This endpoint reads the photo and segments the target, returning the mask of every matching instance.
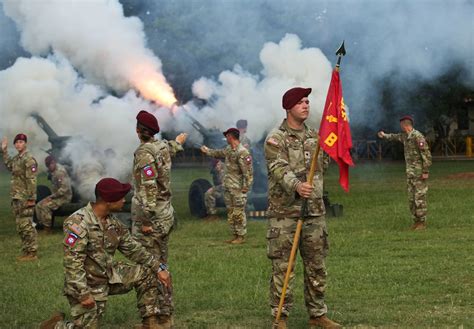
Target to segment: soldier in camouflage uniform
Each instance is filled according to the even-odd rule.
[[[213,159],[212,167],[211,172],[213,179],[213,186],[206,191],[204,196],[206,209],[208,215],[207,220],[214,220],[218,219],[217,214],[216,204],[216,200],[224,196],[224,180],[225,172],[224,163],[218,159]]]
[[[287,117],[278,128],[273,129],[268,135],[265,141],[265,156],[267,161],[269,192],[267,243],[267,255],[272,263],[272,275],[270,285],[270,303],[273,317],[276,317],[297,223],[301,216],[301,210],[304,198],[308,199],[307,215],[304,219],[299,246],[299,250],[303,261],[304,273],[304,290],[305,302],[310,318],[309,326],[320,326],[324,328],[340,328],[340,325],[326,317],[327,307],[324,300],[326,287],[326,279],[325,258],[328,252],[328,236],[325,215],[326,211],[323,200],[323,171],[329,163],[329,157],[321,151],[318,160],[318,169],[315,174],[313,184],[306,182],[310,167],[312,157],[318,142],[317,131],[309,127],[304,123],[309,114],[309,102],[307,96],[311,93],[311,88],[292,88],[284,94],[282,102]],[[292,272],[282,311],[282,316],[275,328],[286,328],[286,321],[293,303],[293,284],[295,276]]]
[[[19,154],[11,158],[8,153],[8,143],[5,136],[2,141],[3,160],[8,170],[12,172],[10,196],[12,200],[11,204],[16,223],[16,227],[22,242],[22,255],[17,259],[21,261],[32,261],[37,259],[37,250],[38,246],[37,239],[37,232],[33,224],[33,216],[36,199],[37,171],[37,163],[33,156],[27,151],[27,136],[24,134],[18,134],[14,139],[14,145]]]
[[[141,142],[134,154],[133,172],[134,180],[134,195],[132,201],[132,220],[134,224],[134,237],[150,252],[164,263],[168,263],[168,244],[170,232],[174,223],[174,211],[171,201],[170,179],[171,171],[171,157],[183,150],[182,145],[188,136],[184,133],[177,136],[175,141],[156,140],[153,136],[159,132],[158,121],[152,114],[141,110],[137,116],[137,126],[136,131]],[[168,316],[169,325],[171,325],[173,311],[172,292],[171,287],[165,293],[160,308],[160,314]]]
[[[45,232],[51,232],[52,217],[52,213],[62,205],[71,201],[72,197],[72,190],[70,178],[66,170],[62,165],[57,163],[55,159],[51,155],[45,158],[45,164],[48,170],[52,184],[52,194],[39,202],[36,206],[36,215],[39,223],[43,225]]]
[[[409,204],[410,209],[414,223],[411,227],[414,230],[422,230],[426,228],[427,203],[426,196],[428,189],[427,181],[429,176],[429,168],[432,163],[432,159],[429,146],[424,137],[421,133],[413,128],[413,118],[410,116],[405,116],[400,119],[400,126],[403,133],[393,134],[388,134],[381,131],[377,134],[380,138],[403,143],[404,147],[404,154],[406,165],[407,184]]]
[[[130,184],[123,184],[112,178],[104,178],[98,182],[95,189],[96,193],[96,203],[90,203],[67,218],[64,223],[64,268],[65,280],[64,293],[67,297],[71,307],[72,322],[64,321],[64,315],[56,314],[50,319],[42,323],[40,328],[45,329],[54,328],[58,329],[67,328],[99,328],[100,321],[105,311],[107,300],[110,295],[124,294],[135,288],[137,299],[137,307],[142,318],[143,328],[166,328],[160,324],[159,297],[166,286],[170,285],[170,277],[166,264],[161,263],[159,259],[150,253],[137,241],[132,237],[128,230],[112,213],[120,210],[125,202],[124,198],[131,188]],[[133,265],[122,261],[118,262],[114,260],[114,254],[118,250],[129,259],[137,263]]]
[[[216,158],[225,158],[225,167],[224,186],[225,190],[224,197],[228,215],[228,220],[233,236],[234,237],[225,242],[235,244],[242,244],[245,240],[245,236],[247,232],[246,227],[246,216],[245,209],[247,201],[247,194],[251,187],[253,182],[253,174],[252,159],[249,151],[239,142],[239,130],[235,128],[229,128],[224,134],[229,145],[223,149],[210,149],[206,146],[200,147],[203,153]]]
[[[240,137],[239,135],[239,139],[241,143],[246,149],[250,150],[251,146],[251,142],[249,138],[246,135],[247,131],[247,127],[248,123],[247,120],[241,119],[236,122],[236,126],[239,131]]]

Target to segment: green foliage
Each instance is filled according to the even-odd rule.
[[[330,241],[330,254],[327,260],[329,279],[327,298],[329,316],[347,326],[395,328],[427,328],[468,327],[474,323],[472,234],[474,226],[474,216],[472,212],[474,180],[449,179],[448,175],[472,170],[472,161],[459,162],[435,162],[430,178],[428,230],[421,232],[412,232],[407,229],[411,223],[406,200],[404,170],[402,163],[381,163],[361,164],[351,170],[351,193],[345,194],[337,183],[337,168],[332,167],[327,177],[326,184],[332,202],[344,204],[344,217],[329,219]],[[233,246],[222,243],[229,235],[226,221],[206,222],[192,218],[187,207],[187,188],[194,178],[209,176],[204,169],[174,169],[173,174],[174,202],[179,218],[179,227],[172,235],[170,246],[170,267],[174,277],[177,328],[269,328],[268,285],[271,264],[266,257],[265,221],[249,221],[248,242],[241,246]],[[53,236],[40,236],[40,260],[35,263],[22,264],[16,261],[20,244],[9,209],[8,187],[10,182],[6,173],[0,173],[0,268],[0,328],[34,328],[56,310],[68,311],[67,301],[62,295],[62,235],[59,228]],[[111,296],[102,328],[129,328],[140,322],[135,306],[135,294],[131,293],[123,296]],[[297,262],[295,306],[288,322],[291,328],[306,328],[307,318],[303,298],[301,260]]]

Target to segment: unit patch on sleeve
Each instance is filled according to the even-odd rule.
[[[151,165],[147,165],[143,168],[143,172],[145,176],[145,177],[150,178],[155,177],[155,172],[152,166]]]
[[[78,238],[79,237],[75,234],[71,232],[67,235],[67,236],[65,240],[65,244],[66,244],[71,247],[73,247],[75,244]]]

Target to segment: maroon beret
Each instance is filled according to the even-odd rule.
[[[241,129],[246,128],[247,128],[248,123],[247,120],[241,119],[236,122],[236,127]]]
[[[224,137],[225,136],[230,133],[230,134],[234,135],[237,139],[240,137],[240,131],[236,128],[230,128],[224,132],[223,133]]]
[[[131,185],[127,183],[123,184],[117,180],[113,178],[102,178],[96,185],[96,190],[101,199],[107,202],[115,202],[119,201],[124,198],[126,194],[130,191]]]
[[[142,110],[137,114],[136,118],[138,123],[151,130],[155,134],[159,132],[160,130],[156,117],[152,114],[146,111]]]
[[[21,133],[19,134],[17,134],[14,139],[13,141],[13,145],[14,144],[17,142],[15,141],[22,140],[26,143],[27,141],[27,136],[25,134]]]
[[[414,121],[413,117],[409,115],[406,115],[400,118],[400,122],[406,120],[412,121],[411,122],[413,125]]]
[[[296,87],[286,91],[282,98],[282,106],[285,110],[289,110],[299,102],[303,97],[306,97],[311,93],[312,89],[310,88],[306,88]]]
[[[45,159],[45,165],[48,166],[52,163],[50,162],[56,161],[54,157],[52,155],[48,155]]]

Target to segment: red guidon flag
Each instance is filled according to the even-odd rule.
[[[349,123],[345,108],[342,92],[342,86],[338,69],[334,69],[332,75],[319,131],[319,140],[321,148],[338,164],[340,173],[339,182],[343,189],[348,193],[349,187],[349,167],[354,165],[351,157],[350,150],[352,147],[352,141]]]

